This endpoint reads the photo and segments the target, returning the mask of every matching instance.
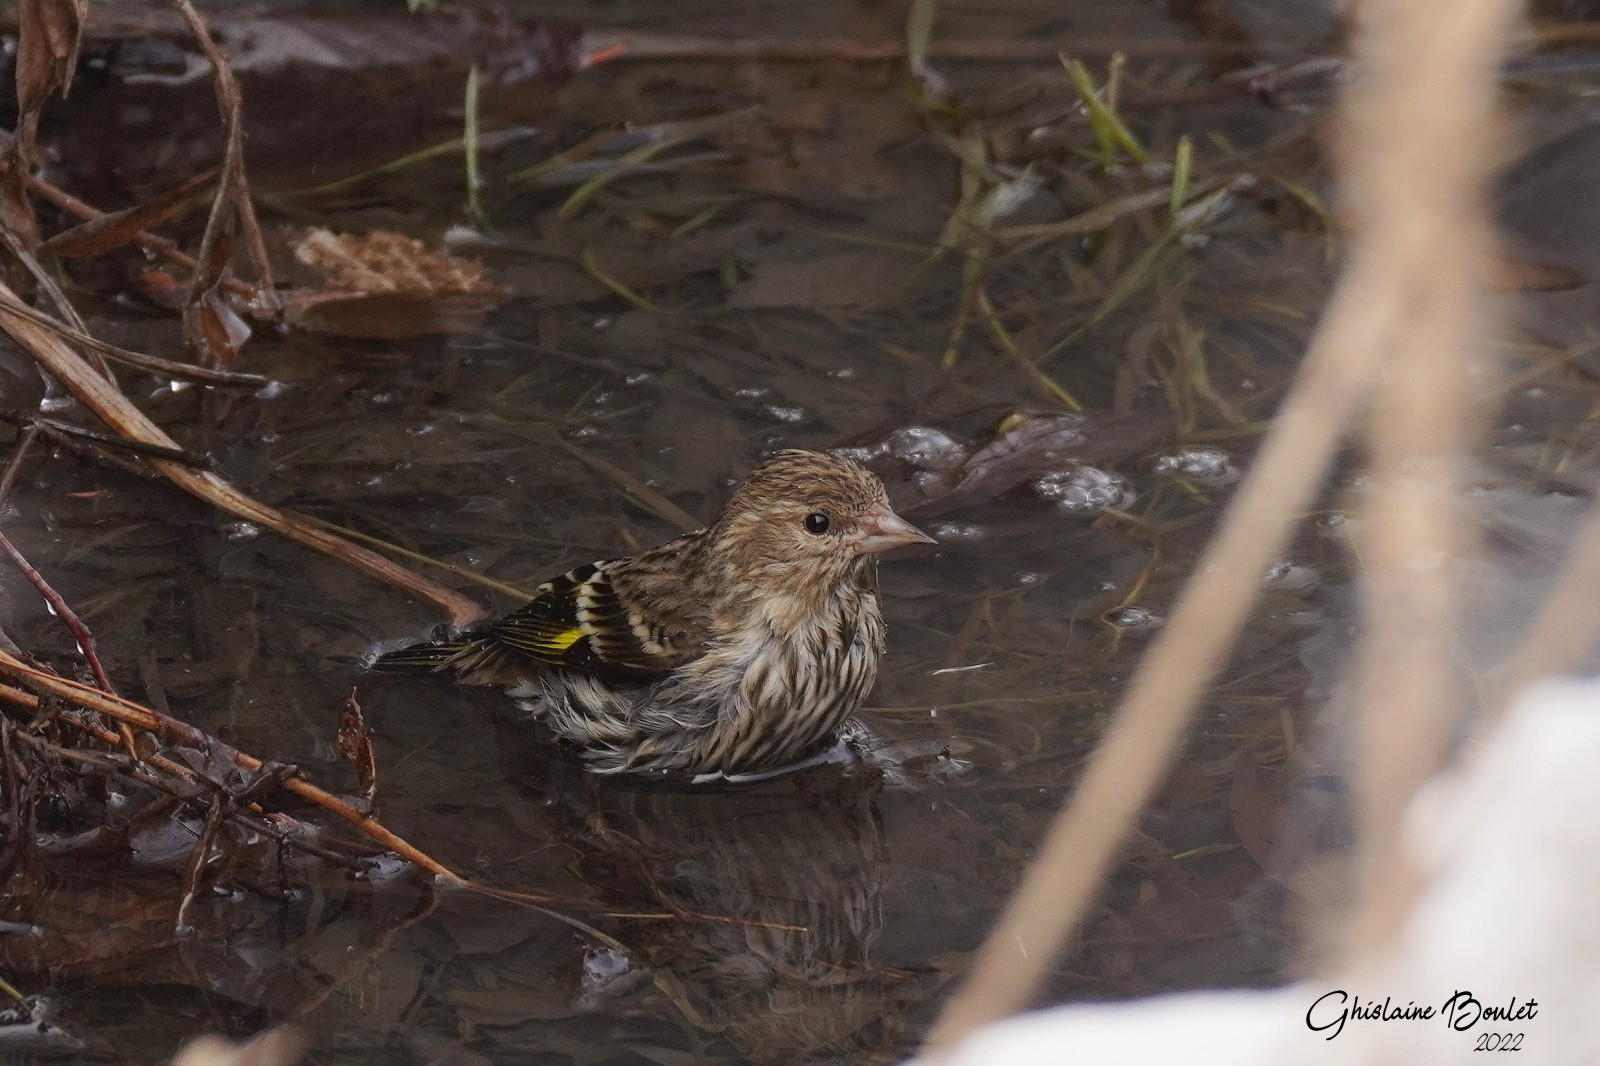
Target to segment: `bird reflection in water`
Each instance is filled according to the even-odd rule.
[[[882,930],[887,855],[875,799],[880,786],[876,773],[861,766],[823,766],[752,785],[701,786],[595,778],[526,739],[526,725],[501,731],[502,764],[556,824],[551,827],[579,856],[571,868],[615,911],[680,913],[684,920],[628,922],[612,931],[645,964],[677,985],[698,1029],[723,1036],[743,1060],[761,1063],[822,1058],[861,1061],[892,1054],[898,1043],[895,1025],[917,975],[876,964],[872,952]]]

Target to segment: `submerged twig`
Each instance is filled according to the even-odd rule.
[[[114,689],[97,653],[92,633],[61,596],[27,560],[4,532],[0,530],[0,549],[46,601],[52,611],[69,630],[101,689],[108,693],[114,693]],[[8,496],[26,459],[37,432],[36,427],[28,427],[19,436],[0,479],[0,506]],[[123,732],[130,754],[134,753],[131,734]]]
[[[184,873],[182,886],[173,924],[176,935],[185,936],[193,931],[190,923],[196,898],[199,894],[213,843],[228,811],[227,797],[220,793],[214,793],[211,798],[203,828],[189,854]]]
[[[74,441],[80,441],[110,450],[144,458],[162,459],[205,470],[213,470],[216,464],[208,457],[195,455],[179,448],[149,444],[88,429],[30,413],[0,411],[0,420],[29,429],[41,431],[59,444],[70,446]]]
[[[8,304],[8,309],[56,332],[64,338],[109,359],[149,372],[206,385],[263,389],[272,380],[259,374],[199,366],[127,350],[97,339],[80,329],[60,321],[25,304]]]
[[[11,454],[0,474],[0,509],[3,509],[14,488],[27,454],[33,442],[42,429],[38,424],[30,422],[21,426]]]
[[[300,520],[338,535],[382,550],[419,564],[439,569],[463,579],[506,595],[520,604],[531,600],[535,595],[530,591],[490,577],[475,570],[426,555],[370,534],[300,512],[285,512]]]
[[[876,42],[816,37],[785,39],[734,39],[619,31],[593,31],[586,35],[584,67],[620,61],[647,62],[676,61],[699,62],[811,62],[898,63],[908,58],[908,43],[903,39]],[[924,58],[934,61],[965,62],[1057,62],[1063,52],[1076,56],[1107,57],[1120,53],[1139,59],[1166,56],[1256,56],[1278,50],[1260,41],[1180,40],[1130,40],[1126,37],[1086,37],[1056,40],[997,40],[949,38],[927,42]]]
[[[604,459],[562,440],[561,446],[591,470],[609,480],[631,500],[664,521],[676,525],[686,532],[701,528],[704,524],[633,475]]]
[[[27,189],[59,208],[86,221],[103,217],[108,213],[90,205],[47,181],[30,174],[26,179]],[[190,272],[199,271],[199,262],[183,250],[171,239],[142,230],[133,236],[133,241],[146,251]],[[256,287],[236,278],[228,277],[222,282],[229,292],[242,300],[247,311],[254,317],[270,320],[278,314],[276,310],[265,306],[259,301],[260,293]]]
[[[102,692],[39,669],[0,648],[0,673],[38,690],[171,742],[212,750],[239,768],[250,771],[261,771],[267,763],[231,747],[189,725],[111,693]],[[356,810],[341,799],[298,776],[288,775],[282,779],[282,788],[343,821],[404,860],[450,883],[465,884],[467,880],[386,828],[375,818]]]
[[[210,471],[197,471],[167,459],[150,459],[151,465],[177,486],[223,510],[276,531],[300,543],[334,557],[445,609],[454,625],[467,625],[484,615],[481,607],[461,595],[432,583],[386,559],[259,502]],[[178,448],[176,443],[109,382],[98,375],[53,331],[45,329],[15,309],[21,302],[11,290],[0,283],[0,325],[98,418],[126,437],[159,447]]]
[[[92,633],[61,596],[27,560],[4,533],[0,531],[0,549],[48,603],[52,612],[66,625],[101,689],[112,694],[114,689],[97,654]]]

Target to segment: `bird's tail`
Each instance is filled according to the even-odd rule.
[[[384,651],[374,651],[364,661],[365,668],[373,671],[395,673],[440,671],[447,668],[472,647],[473,642],[466,638],[417,643]]]

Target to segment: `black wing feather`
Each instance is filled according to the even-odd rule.
[[[611,564],[603,561],[581,567],[541,585],[533,601],[487,626],[486,638],[550,667],[595,673],[619,679],[637,679],[663,674],[680,662],[652,637],[652,628],[630,611],[606,571]]]

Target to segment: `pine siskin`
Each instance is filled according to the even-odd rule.
[[[670,771],[705,779],[766,777],[824,750],[872,687],[886,638],[878,602],[877,553],[933,540],[893,512],[880,479],[854,460],[819,452],[787,450],[763,463],[742,481],[711,525],[631,558],[594,562],[544,583],[529,604],[495,621],[441,640],[379,654],[370,665],[377,670],[424,670],[452,675],[468,683],[499,685],[564,738],[580,746],[595,773]]]

